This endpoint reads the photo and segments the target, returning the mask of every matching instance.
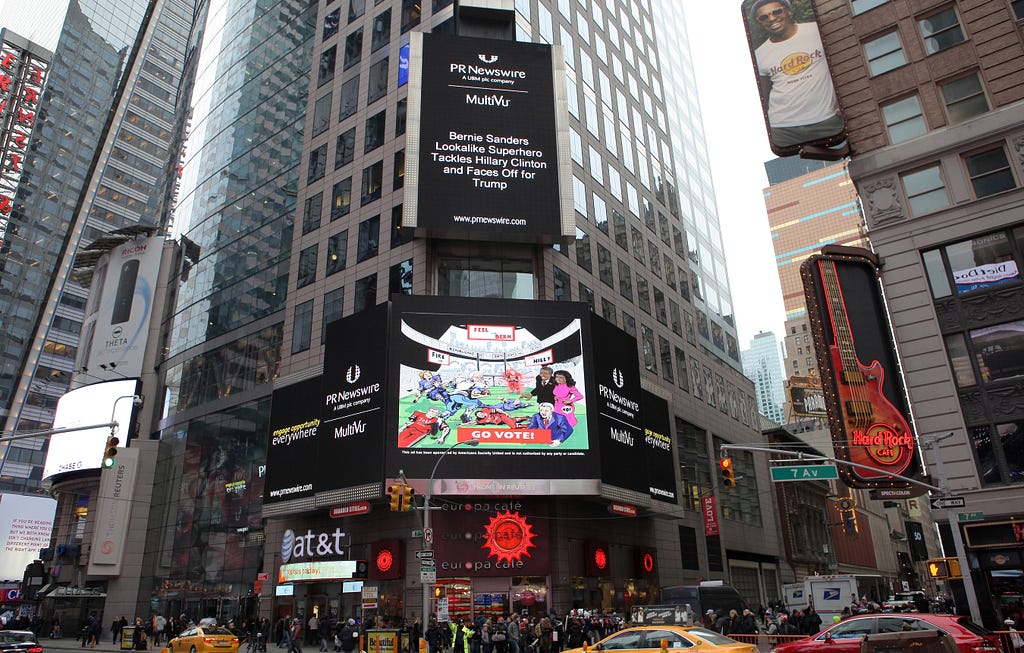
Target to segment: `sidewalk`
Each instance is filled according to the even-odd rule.
[[[108,653],[120,653],[122,650],[119,645],[112,644],[109,632],[93,649],[87,646],[83,648],[80,639],[74,639],[67,637],[59,639],[41,638],[40,642],[45,652],[49,650],[74,651],[81,653],[95,653],[99,652]],[[159,648],[154,648],[150,642],[148,650],[151,653],[160,653],[160,649],[166,644],[161,644]]]

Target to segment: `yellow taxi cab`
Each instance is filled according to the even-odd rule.
[[[228,629],[220,626],[212,625],[208,626],[190,626],[178,636],[171,639],[167,646],[172,653],[237,653],[239,645],[239,638]]]
[[[757,646],[739,642],[706,628],[698,626],[650,625],[627,628],[614,633],[592,645],[563,652],[564,653],[582,653],[596,651],[614,651],[648,653],[664,650],[675,652],[690,649],[687,653],[757,653]]]

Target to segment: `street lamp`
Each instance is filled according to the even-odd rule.
[[[432,487],[437,470],[444,457],[455,448],[463,445],[475,447],[479,445],[479,440],[472,439],[456,442],[444,450],[438,457],[432,469],[424,496],[423,511],[424,549],[431,552],[429,559],[433,560],[432,553],[433,549],[430,517],[431,505]],[[430,616],[430,601],[431,583],[424,583],[422,584],[423,602],[423,618],[421,626],[421,636],[425,639]]]

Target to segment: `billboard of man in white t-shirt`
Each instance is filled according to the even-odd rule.
[[[749,19],[748,32],[756,66],[773,151],[783,156],[797,153],[799,146],[813,143],[828,146],[842,141],[845,128],[817,25],[809,5],[805,10],[813,19],[808,22],[797,22],[793,4],[806,4],[807,0],[792,3],[788,0],[754,0],[746,12]]]

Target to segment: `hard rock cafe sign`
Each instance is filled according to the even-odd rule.
[[[529,549],[537,546],[532,542],[536,536],[525,517],[520,516],[518,512],[504,511],[493,516],[485,526],[485,539],[482,547],[489,550],[487,557],[495,556],[499,562],[513,562],[520,561],[524,556],[530,557]]]

